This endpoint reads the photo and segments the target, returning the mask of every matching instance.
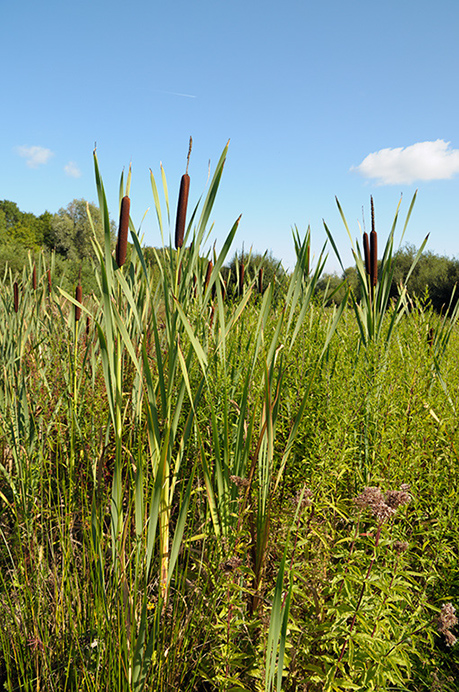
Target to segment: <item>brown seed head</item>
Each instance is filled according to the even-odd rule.
[[[177,210],[175,237],[175,245],[176,249],[181,248],[183,244],[185,229],[187,208],[190,182],[190,177],[186,172],[182,177],[180,187]]]
[[[52,286],[51,277],[51,270],[49,269],[47,270],[48,288],[48,292],[51,293]]]
[[[211,275],[213,268],[213,264],[211,260],[209,260],[206,273],[205,282],[205,289],[206,289],[209,283]]]
[[[371,227],[372,229],[370,235],[370,282],[372,286],[376,286],[378,278],[377,253],[377,234],[375,230],[375,222],[374,207],[373,198],[371,195]]]
[[[14,311],[17,313],[19,309],[19,294],[18,283],[15,281],[13,285],[14,303]]]
[[[376,286],[378,278],[377,250],[377,233],[373,230],[370,234],[370,282],[372,286]]]
[[[262,294],[263,292],[263,267],[261,267],[259,268],[258,277],[258,290],[259,294]]]
[[[36,267],[34,263],[32,274],[32,284],[33,290],[36,290],[37,288],[37,278]]]
[[[82,301],[82,288],[81,284],[78,284],[76,288],[75,294],[75,298],[80,304]],[[81,307],[75,305],[75,321],[79,321],[81,316]]]
[[[130,204],[130,198],[127,196],[123,196],[121,203],[118,237],[116,248],[116,262],[119,268],[123,266],[126,260],[129,224]]]
[[[369,240],[368,233],[364,231],[363,238],[363,242],[364,256],[366,273],[370,276],[371,270],[370,253]]]
[[[242,259],[239,269],[239,284],[238,289],[239,287],[239,295],[243,295],[244,277],[245,269],[243,260]]]

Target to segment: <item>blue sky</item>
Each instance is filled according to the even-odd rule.
[[[294,264],[292,225],[304,233],[311,224],[314,251],[317,255],[326,239],[322,218],[332,231],[346,266],[351,264],[350,244],[334,200],[338,196],[355,238],[364,212],[368,229],[370,194],[374,199],[381,248],[402,193],[401,221],[417,188],[419,194],[404,240],[418,246],[429,232],[428,249],[439,254],[459,256],[459,95],[457,90],[459,11],[458,0],[384,0],[259,1],[250,0],[175,2],[101,0],[59,1],[2,0],[1,7],[2,106],[0,113],[0,198],[15,201],[24,212],[55,212],[75,198],[96,199],[92,153],[95,141],[112,217],[117,219],[119,176],[132,160],[131,213],[136,226],[150,207],[142,228],[146,245],[160,244],[148,169],[160,179],[160,161],[166,170],[173,216],[191,134],[194,141],[189,170],[191,178],[190,205],[197,201],[206,184],[209,158],[214,166],[229,138],[229,153],[213,216],[213,237],[220,245],[238,215],[243,214],[234,249],[269,250],[287,266]],[[330,247],[329,271],[339,268]]]

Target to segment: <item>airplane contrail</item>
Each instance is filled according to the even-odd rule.
[[[178,92],[173,92],[155,89],[154,92],[165,94],[172,95],[189,98],[197,98],[197,96]]]

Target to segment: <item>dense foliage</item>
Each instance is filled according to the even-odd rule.
[[[15,287],[7,277],[0,287],[0,452],[0,684],[6,690],[70,690],[292,691],[391,690],[418,692],[456,690],[459,665],[455,608],[459,599],[457,484],[459,480],[458,374],[455,355],[459,339],[455,322],[436,314],[428,304],[411,311],[408,299],[390,303],[384,278],[391,275],[393,257],[386,253],[379,284],[370,288],[358,256],[360,302],[347,296],[340,309],[318,306],[315,296],[325,257],[309,267],[310,236],[293,235],[298,262],[277,297],[273,281],[260,293],[251,277],[229,298],[221,272],[237,230],[236,221],[218,256],[203,257],[200,250],[225,161],[226,148],[214,172],[198,223],[188,227],[183,247],[163,249],[150,266],[131,226],[134,250],[121,268],[113,257],[109,223],[104,223],[104,242],[97,247],[98,291],[79,302],[47,279],[47,257],[36,258],[36,284],[26,272]],[[108,220],[104,190],[95,157],[96,181],[102,218]]]

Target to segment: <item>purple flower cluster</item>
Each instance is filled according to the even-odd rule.
[[[356,505],[362,509],[369,509],[372,513],[381,523],[385,521],[395,514],[399,506],[406,504],[411,501],[411,497],[408,491],[410,488],[409,484],[402,484],[399,491],[391,490],[383,493],[379,487],[370,486],[365,488],[364,490],[355,500]]]
[[[458,624],[458,620],[455,614],[455,609],[452,604],[443,604],[437,620],[437,626],[438,632],[444,635],[448,646],[452,646],[456,643],[457,639],[450,630]]]

